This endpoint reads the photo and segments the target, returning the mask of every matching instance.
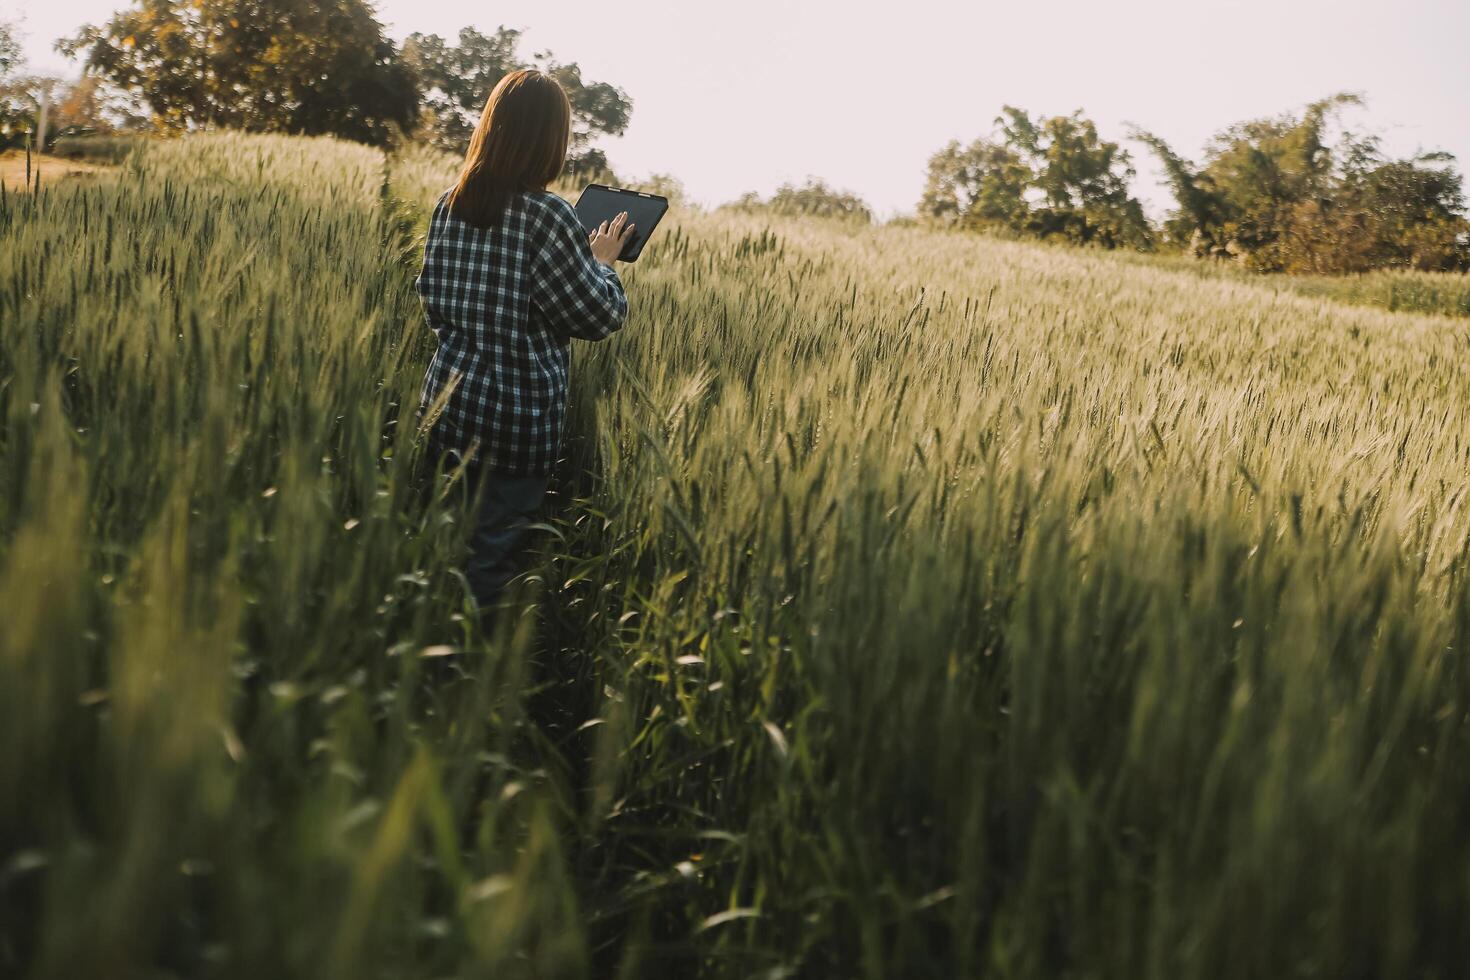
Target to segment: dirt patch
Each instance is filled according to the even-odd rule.
[[[92,176],[113,171],[115,167],[74,160],[48,155],[31,155],[31,179],[33,183],[38,170],[43,187],[56,181]],[[10,150],[0,154],[0,183],[8,190],[24,190],[26,186],[26,156],[24,151]]]

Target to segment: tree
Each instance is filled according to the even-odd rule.
[[[700,206],[689,199],[686,188],[678,178],[668,173],[654,173],[641,180],[636,180],[625,185],[637,190],[665,197],[669,201],[671,206],[684,210],[701,210]]]
[[[996,122],[997,138],[981,138],[966,146],[953,141],[930,158],[925,192],[919,204],[920,214],[964,227],[1002,229],[1015,233],[1109,247],[1150,248],[1151,233],[1140,203],[1129,193],[1128,182],[1133,173],[1128,154],[1118,144],[1100,139],[1094,124],[1078,113],[1035,120],[1022,110],[1008,105]]]
[[[335,136],[382,145],[396,128],[410,126],[417,116],[418,98],[414,77],[363,0],[135,0],[135,5],[117,14],[103,27],[88,26],[57,45],[63,53],[84,57],[86,71],[139,93],[150,108],[156,126],[167,129],[230,127],[253,131]]]
[[[15,27],[7,21],[0,21],[0,78],[6,77],[22,63],[22,54],[19,39],[16,35]]]
[[[1350,170],[1347,185],[1353,191],[1344,210],[1362,216],[1374,248],[1370,256],[1372,266],[1406,267],[1430,271],[1470,270],[1470,222],[1465,221],[1466,199],[1453,155],[1440,153],[1422,153],[1408,159],[1388,160],[1378,156],[1360,169]]]
[[[0,76],[0,148],[24,144],[37,129],[43,100],[48,106],[48,120],[44,150],[51,151],[57,139],[79,135],[110,135],[142,128],[147,124],[130,99],[108,86],[94,75],[69,80],[57,76],[14,73],[7,77]]]
[[[1227,204],[1210,181],[1197,172],[1193,164],[1173,151],[1165,141],[1151,133],[1134,126],[1130,133],[1131,137],[1145,144],[1160,158],[1179,209],[1165,220],[1163,228],[1166,240],[1187,247],[1198,257],[1224,257],[1228,255],[1228,244],[1223,233]]]
[[[572,132],[568,158],[568,172],[583,174],[607,171],[606,156],[589,145],[599,135],[620,135],[628,126],[632,105],[627,93],[607,83],[585,81],[577,63],[559,63],[549,50],[535,53],[529,61],[523,61],[517,51],[521,32],[501,26],[488,36],[470,27],[461,29],[454,45],[438,35],[414,33],[404,43],[404,58],[417,74],[424,96],[421,132],[431,143],[456,154],[464,152],[492,89],[510,71],[535,67],[556,78],[568,95],[572,110]]]
[[[1236,257],[1251,269],[1276,272],[1345,273],[1384,267],[1459,269],[1470,267],[1460,178],[1448,154],[1420,154],[1405,160],[1386,159],[1376,138],[1343,131],[1333,143],[1327,133],[1342,109],[1363,104],[1360,95],[1341,92],[1308,105],[1301,113],[1247,121],[1227,128],[1210,141],[1203,166],[1195,167],[1153,134],[1135,129],[1133,135],[1154,150],[1163,163],[1179,206],[1164,225],[1169,238],[1199,256]]]
[[[1324,130],[1330,119],[1342,106],[1360,104],[1359,96],[1342,92],[1310,104],[1299,120],[1291,115],[1238,123],[1216,136],[1208,152],[1204,177],[1224,202],[1225,236],[1233,250],[1246,253],[1259,268],[1278,271],[1288,268],[1285,252],[1302,249],[1294,216],[1302,203],[1329,197],[1333,154],[1324,139]]]
[[[1007,145],[1029,166],[1035,176],[1031,186],[1041,194],[1040,206],[1031,208],[1025,230],[1044,238],[1061,237],[1080,244],[1098,244],[1110,248],[1123,246],[1146,247],[1151,236],[1139,202],[1129,193],[1128,182],[1134,175],[1129,156],[1117,143],[1101,140],[1094,123],[1078,113],[1035,121],[1023,110],[1007,105],[998,121]]]
[[[613,170],[604,151],[598,148],[590,148],[577,152],[569,150],[564,172],[567,177],[579,180],[594,181],[618,186],[621,182]]]
[[[855,194],[835,189],[819,178],[810,175],[802,185],[783,183],[768,200],[762,200],[755,192],[747,192],[729,206],[742,210],[765,209],[779,214],[812,216],[845,220],[868,224],[874,219],[871,209],[863,199]]]
[[[136,132],[147,128],[148,120],[145,107],[140,104],[136,95],[120,91],[96,75],[84,75],[79,78],[66,81],[59,90],[53,103],[55,134],[58,138],[70,135],[111,135],[126,132]]]
[[[24,142],[31,129],[30,114],[26,105],[20,96],[19,73],[24,64],[19,40],[14,25],[0,20],[0,150]]]
[[[600,150],[592,149],[589,144],[599,135],[620,135],[625,132],[631,116],[632,102],[627,93],[607,83],[584,81],[577,63],[562,64],[556,61],[550,52],[538,52],[533,64],[557,80],[568,94],[572,112],[572,130],[567,168],[574,173],[600,161],[599,169],[607,169],[606,157]]]
[[[457,44],[449,44],[439,35],[415,33],[408,37],[403,46],[403,59],[416,73],[422,93],[421,132],[435,145],[453,152],[464,152],[490,92],[503,76],[522,67],[516,53],[520,31],[502,27],[489,36],[467,26],[459,32]]]
[[[919,213],[966,227],[1020,229],[1030,209],[1024,194],[1035,176],[1017,153],[1006,145],[982,138],[964,146],[953,140],[930,159],[925,191],[919,205]]]

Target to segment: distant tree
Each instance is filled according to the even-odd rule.
[[[617,186],[622,183],[612,168],[604,151],[598,148],[588,148],[578,152],[570,149],[564,171],[566,177],[575,181],[596,182]]]
[[[572,130],[568,161],[569,170],[574,171],[600,157],[602,167],[606,170],[606,158],[602,151],[591,148],[590,143],[601,135],[617,136],[625,133],[631,117],[632,102],[627,93],[608,83],[584,81],[577,63],[558,63],[548,51],[536,53],[532,64],[556,78],[568,95],[572,110]]]
[[[135,132],[148,127],[147,108],[136,95],[124,92],[95,75],[84,75],[79,78],[66,81],[58,93],[54,105],[55,133],[57,137],[86,134],[109,135],[124,132]]]
[[[467,26],[459,32],[457,45],[448,43],[440,35],[415,33],[408,36],[403,46],[403,59],[416,73],[422,93],[421,134],[435,145],[453,152],[464,152],[490,92],[503,76],[522,67],[516,52],[520,32],[502,26],[489,36]]]
[[[1135,127],[1130,135],[1153,150],[1160,160],[1177,202],[1177,210],[1165,220],[1163,227],[1165,240],[1177,245],[1186,245],[1198,257],[1223,257],[1228,255],[1228,243],[1224,230],[1228,208],[1227,202],[1208,179],[1196,172],[1194,165],[1174,152],[1166,142],[1151,133]]]
[[[872,210],[862,198],[853,193],[835,189],[819,178],[810,175],[803,184],[784,183],[765,201],[755,192],[747,192],[728,206],[742,210],[764,209],[780,214],[801,215],[840,219],[868,224],[873,220]]]
[[[40,108],[44,102],[54,107],[60,94],[66,89],[67,83],[59,77],[13,72],[5,76],[0,76],[0,118],[6,134],[0,138],[5,146],[35,145],[35,134],[39,125]],[[48,117],[48,137],[54,137],[61,126],[66,125],[59,121],[53,107]]]
[[[87,26],[57,45],[63,53],[84,58],[85,70],[142,95],[157,126],[167,129],[222,127],[315,135],[328,134],[374,144],[384,144],[396,128],[409,127],[417,117],[418,98],[414,78],[364,0],[137,0],[101,27]]]
[[[463,153],[492,89],[508,72],[535,66],[558,80],[568,95],[574,117],[568,157],[568,172],[583,176],[607,171],[606,156],[589,145],[598,135],[619,135],[626,130],[633,106],[627,94],[609,83],[585,81],[577,63],[559,63],[549,51],[536,52],[530,60],[522,60],[517,50],[521,32],[501,26],[492,34],[484,34],[470,27],[463,28],[452,45],[439,35],[414,33],[404,43],[404,58],[417,74],[424,96],[420,133],[430,142],[450,152]]]
[[[1450,270],[1470,267],[1462,183],[1448,154],[1422,154],[1401,161],[1385,158],[1377,139],[1343,131],[1335,142],[1328,141],[1328,130],[1342,108],[1363,104],[1359,95],[1342,93],[1309,104],[1302,113],[1237,123],[1216,136],[1208,146],[1204,164],[1198,167],[1183,159],[1158,137],[1138,129],[1132,134],[1158,154],[1173,189],[1178,207],[1165,224],[1166,235],[1198,256],[1233,257],[1259,271],[1341,273],[1388,267]]]
[[[954,140],[930,158],[926,187],[917,210],[922,214],[961,226],[1018,229],[1024,225],[1029,209],[1025,194],[1035,176],[1019,154],[1007,146],[987,139],[977,139],[966,147]]]
[[[1333,157],[1323,135],[1330,118],[1343,106],[1359,104],[1359,97],[1343,92],[1310,104],[1300,119],[1289,115],[1271,119],[1259,119],[1236,124],[1215,137],[1208,153],[1203,185],[1212,188],[1224,204],[1225,236],[1232,250],[1247,253],[1258,267],[1275,271],[1289,268],[1286,253],[1301,245],[1295,241],[1299,229],[1292,216],[1301,203],[1330,196]]]
[[[964,227],[979,227],[1108,247],[1149,248],[1152,235],[1140,203],[1127,190],[1133,173],[1128,153],[1115,143],[1100,139],[1094,124],[1079,113],[1033,120],[1024,110],[1006,106],[997,121],[997,137],[979,139],[966,146],[953,141],[930,158],[925,191],[918,206],[920,214]]]
[[[779,213],[800,214],[860,221],[865,224],[871,223],[873,216],[871,208],[862,198],[853,193],[833,188],[819,178],[810,177],[801,185],[786,183],[777,188],[768,205]]]
[[[637,190],[666,197],[672,206],[687,210],[694,207],[682,182],[674,175],[663,173],[654,173],[641,180],[633,181],[628,185]]]
[[[1108,247],[1147,247],[1151,235],[1140,203],[1128,191],[1128,181],[1135,175],[1127,152],[1116,143],[1099,139],[1095,124],[1078,113],[1035,121],[1023,110],[1006,105],[999,121],[1007,144],[1028,164],[1034,175],[1032,186],[1042,194],[1040,205],[1031,209],[1026,229],[1043,237],[1059,236],[1083,244],[1095,243]]]
[[[1422,153],[1408,159],[1390,160],[1375,152],[1361,167],[1350,167],[1345,184],[1348,192],[1339,210],[1368,230],[1366,237],[1373,245],[1368,264],[1357,263],[1358,267],[1403,267],[1434,271],[1470,270],[1470,224],[1465,218],[1467,204],[1461,176],[1454,165],[1455,158],[1447,153]]]
[[[138,108],[126,95],[111,88],[94,76],[66,79],[52,75],[11,74],[0,81],[0,147],[21,144],[37,129],[42,102],[49,106],[45,149],[49,151],[57,139],[79,135],[110,135],[146,127],[146,117],[138,115]]]
[[[0,21],[0,78],[5,77],[18,68],[22,62],[22,53],[19,39],[15,27],[7,21]]]
[[[26,139],[31,127],[29,110],[21,95],[19,81],[24,64],[20,42],[15,27],[7,21],[0,21],[0,149],[20,144]]]

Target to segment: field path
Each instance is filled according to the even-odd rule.
[[[31,157],[31,178],[33,182],[38,169],[43,183],[52,181],[115,171],[114,167],[67,159],[47,154],[36,154]],[[27,171],[26,153],[22,150],[9,150],[0,155],[0,184],[7,190],[22,190],[26,189]]]

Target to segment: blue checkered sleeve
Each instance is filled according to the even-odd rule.
[[[583,228],[573,207],[563,199],[555,198],[544,212],[547,218],[541,245],[532,263],[532,300],[556,333],[564,337],[592,341],[605,339],[622,326],[627,316],[628,306],[622,283],[614,270],[598,261],[592,253],[587,232]]]

